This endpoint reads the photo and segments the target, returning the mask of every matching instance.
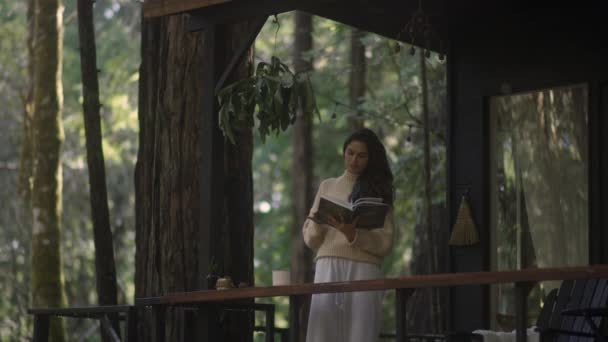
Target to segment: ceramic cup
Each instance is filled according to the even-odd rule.
[[[289,285],[290,283],[290,271],[287,269],[281,269],[279,270],[273,270],[272,273],[272,285],[274,286]]]

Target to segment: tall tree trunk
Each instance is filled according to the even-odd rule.
[[[35,0],[28,0],[27,15],[28,32],[27,41],[28,60],[27,63],[27,73],[28,77],[27,88],[23,105],[23,128],[21,144],[18,185],[18,189],[24,201],[26,207],[30,207],[31,201],[31,180],[33,169],[33,140],[32,131],[33,109],[33,91],[34,69],[34,16]]]
[[[438,271],[438,266],[436,248],[437,250],[435,235],[432,228],[432,197],[431,168],[430,124],[429,115],[428,85],[426,60],[424,53],[420,53],[421,78],[422,94],[422,106],[424,145],[424,191],[425,225],[428,231],[429,254],[431,258],[429,273],[434,273]],[[439,292],[434,289],[431,296],[431,304],[432,322],[436,323],[434,331],[439,332],[442,325],[441,319],[441,315],[439,311]]]
[[[361,40],[366,35],[365,31],[353,28],[351,31],[351,46],[350,63],[351,65],[349,77],[349,91],[351,112],[351,116],[349,120],[351,126],[354,131],[364,127],[364,121],[360,107],[366,92],[366,81],[367,67],[365,53],[365,46]]]
[[[292,143],[294,151],[292,167],[293,222],[291,241],[291,279],[293,283],[302,283],[313,282],[313,256],[311,250],[304,244],[301,231],[302,225],[308,214],[309,209],[314,199],[313,180],[313,157],[312,130],[313,124],[311,115],[305,115],[299,110],[293,129]],[[310,51],[313,47],[312,31],[313,27],[312,16],[307,13],[296,11],[295,18],[294,67],[296,72],[313,71],[312,61],[302,58],[303,53]],[[305,341],[309,308],[308,302],[300,306],[299,318],[300,324],[300,340]]]
[[[144,19],[142,26],[142,63],[140,73],[140,102],[139,106],[140,136],[138,157],[135,174],[136,200],[136,297],[157,296],[169,292],[201,289],[205,274],[199,274],[200,253],[209,253],[222,272],[236,280],[253,284],[253,206],[251,169],[252,135],[250,130],[238,131],[237,146],[226,146],[221,136],[216,139],[218,127],[213,122],[203,122],[203,94],[214,89],[203,89],[203,78],[219,70],[210,70],[205,63],[206,51],[212,48],[229,57],[250,27],[245,24],[233,24],[217,28],[222,34],[214,39],[209,31],[192,33],[187,28],[187,17],[179,15],[157,19]],[[205,203],[218,209],[220,219],[217,226],[209,227],[212,231],[210,244],[213,250],[201,252],[198,238],[201,225],[202,198],[203,194],[201,174],[204,165],[209,163],[219,166],[218,174],[214,174],[212,181],[221,185],[224,190],[215,200],[220,203]],[[140,340],[180,340],[180,326],[185,323],[185,336],[195,336],[196,326],[176,310],[168,310],[165,321],[165,335],[156,339],[149,326],[153,326],[152,316],[145,316],[140,320],[139,333]],[[252,318],[248,314],[239,316],[231,314],[221,316],[223,341],[246,341],[252,338]],[[214,125],[211,129],[219,154],[215,156],[202,155],[202,144],[201,127]],[[252,53],[251,49],[233,74],[232,80],[246,76],[251,72]],[[226,57],[216,60],[221,71],[228,62]]]
[[[78,0],[77,8],[78,14],[78,27],[81,62],[81,70],[83,89],[83,109],[85,128],[85,134],[90,190],[90,201],[94,235],[95,255],[96,287],[99,305],[117,305],[117,285],[112,233],[110,223],[107,194],[104,157],[103,153],[100,117],[100,109],[99,92],[93,12],[93,2],[89,0]],[[119,333],[118,319],[114,318],[113,323],[115,331]],[[102,332],[103,341],[109,341],[109,336]]]
[[[33,177],[32,200],[33,222],[32,249],[32,305],[36,307],[59,307],[65,304],[60,243],[61,221],[61,204],[62,182],[60,152],[63,139],[63,130],[61,117],[62,101],[61,69],[63,28],[62,30],[63,7],[60,0],[37,0],[34,13],[35,27],[34,50],[33,117],[32,127],[33,131]],[[51,322],[51,341],[64,341],[64,328],[61,320],[56,319]]]
[[[20,202],[18,206],[23,209],[19,211],[22,222],[31,222],[32,218],[31,213],[31,199],[33,163],[33,135],[32,131],[33,109],[34,49],[33,38],[34,40],[34,18],[35,0],[27,0],[27,10],[26,14],[27,18],[27,80],[26,84],[27,88],[23,102],[23,124],[20,153],[17,190],[20,196]],[[13,302],[18,304],[18,307],[26,307],[30,292],[29,287],[31,279],[31,274],[26,271],[22,280],[15,284],[22,291],[15,291],[15,296]],[[28,319],[18,320],[19,324],[16,330],[19,334],[13,337],[17,340],[21,339],[22,331],[30,331]],[[27,241],[31,241],[31,231],[24,230],[22,234],[21,242],[27,244]],[[31,246],[25,245],[25,260],[30,260],[31,256]],[[15,269],[15,279],[18,279],[16,271],[24,267],[19,267]]]

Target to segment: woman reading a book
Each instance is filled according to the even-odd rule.
[[[382,260],[391,250],[393,239],[393,212],[392,208],[394,197],[393,176],[388,164],[386,150],[374,132],[368,129],[362,129],[349,136],[343,144],[343,152],[345,172],[341,176],[324,180],[320,185],[309,215],[303,226],[303,237],[306,245],[316,252],[315,283],[374,279],[383,277],[380,267]],[[351,292],[342,293],[314,294],[312,299],[307,332],[307,342],[368,342],[377,340],[380,332],[382,292]],[[353,203],[359,198],[380,198],[389,208],[384,218],[384,226],[363,229],[357,226],[357,216],[351,221],[322,214],[319,210],[320,199],[326,196]]]

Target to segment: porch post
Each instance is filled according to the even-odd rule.
[[[516,317],[516,342],[526,342],[527,338],[527,308],[527,298],[529,293],[533,287],[534,283],[526,282],[516,282],[515,285],[515,295]]]
[[[414,289],[396,289],[395,309],[396,329],[396,342],[405,342],[407,339],[407,318],[406,316],[407,302],[411,296],[414,292]]]
[[[216,249],[218,237],[216,232],[222,224],[223,184],[223,138],[218,126],[218,104],[214,91],[218,76],[218,66],[221,62],[223,49],[219,47],[221,43],[220,30],[216,25],[212,25],[204,32],[204,63],[205,67],[201,72],[201,80],[203,85],[200,142],[200,151],[203,162],[201,170],[200,185],[201,201],[200,224],[198,231],[198,267],[197,288],[202,289],[207,289],[206,275],[209,273],[210,267],[218,253]],[[215,311],[213,305],[206,305],[197,310],[196,321],[196,327],[197,341],[217,341],[219,329]]]
[[[301,296],[295,295],[291,295],[289,298],[289,342],[299,342],[300,329],[299,310],[302,300]]]
[[[48,341],[50,319],[49,315],[40,314],[36,314],[34,318],[34,323],[33,342],[44,342]]]

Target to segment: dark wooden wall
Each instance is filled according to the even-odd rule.
[[[608,233],[605,228],[608,217],[608,151],[608,140],[603,133],[608,127],[608,54],[607,25],[601,8],[558,8],[548,9],[527,7],[523,2],[506,5],[492,1],[492,8],[483,8],[490,5],[470,1],[466,4],[448,1],[447,15],[449,34],[448,78],[450,115],[448,160],[449,208],[452,223],[456,215],[460,196],[466,187],[470,187],[470,202],[479,231],[482,243],[469,247],[450,247],[449,262],[452,272],[488,270],[490,266],[489,223],[489,142],[486,105],[488,97],[502,94],[501,85],[507,84],[513,93],[556,86],[586,83],[589,88],[589,154],[590,238],[589,255],[591,263],[608,263],[608,247]],[[462,287],[451,289],[451,329],[456,330],[468,330],[489,326],[489,288]]]

